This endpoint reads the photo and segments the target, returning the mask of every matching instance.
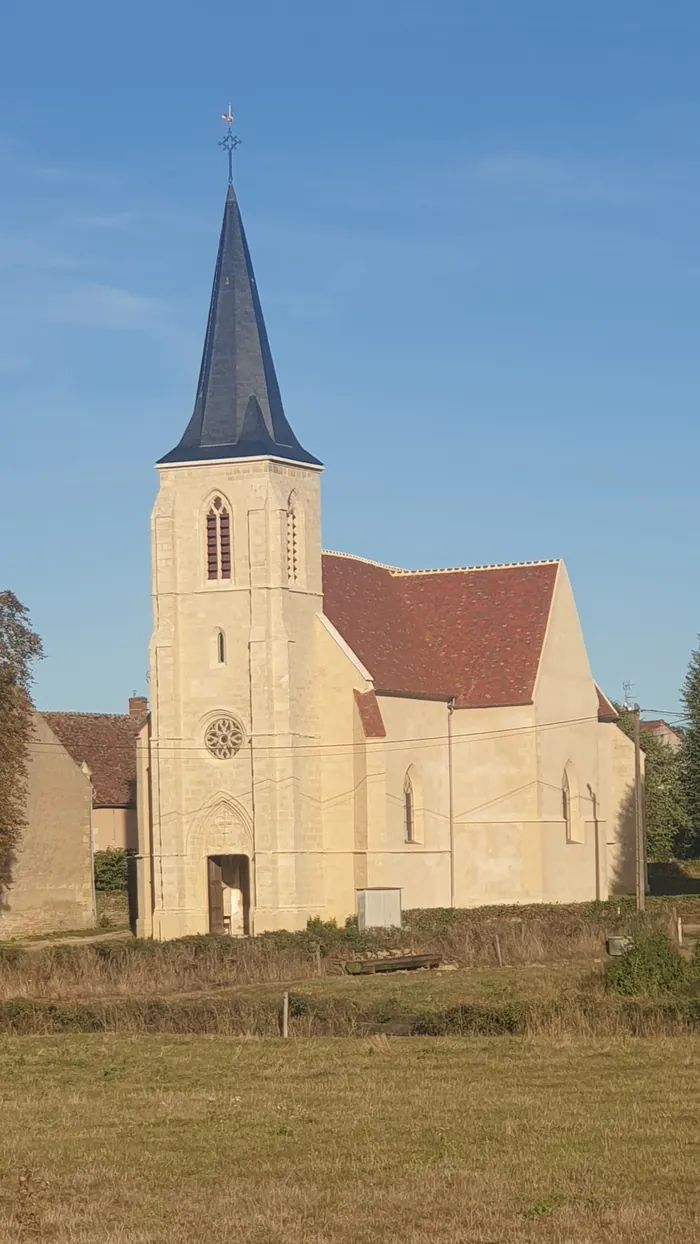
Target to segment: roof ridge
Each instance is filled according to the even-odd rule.
[[[74,710],[54,710],[41,709],[36,710],[40,716],[52,716],[73,717],[92,718],[96,717],[129,720],[133,720],[138,717],[148,715],[145,713],[134,714],[126,713],[116,713]]]
[[[442,574],[501,569],[514,569],[535,566],[558,565],[561,559],[555,558],[516,562],[428,568],[429,569],[407,569],[387,564],[357,555],[333,550],[323,550],[323,555],[339,557],[360,562],[387,570],[394,575],[403,576]]]

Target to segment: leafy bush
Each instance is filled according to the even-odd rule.
[[[682,989],[690,976],[689,965],[682,958],[677,948],[665,935],[656,933],[638,940],[618,958],[607,963],[605,969],[606,980],[609,988],[615,992],[629,996],[645,994],[675,993]]]
[[[517,1034],[523,1032],[524,1020],[522,1008],[515,1004],[508,1004],[498,1007],[492,1007],[475,1004],[462,1004],[441,1012],[429,1013],[418,1017],[411,1029],[412,1035],[440,1036],[446,1035],[473,1036],[484,1036]]]
[[[125,850],[117,848],[108,848],[105,850],[96,852],[94,858],[95,889],[99,891],[125,892],[127,888],[127,856]]]

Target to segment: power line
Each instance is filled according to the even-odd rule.
[[[368,746],[373,751],[381,747],[386,750],[404,750],[407,746],[427,748],[447,745],[450,736],[446,733],[432,736],[407,736],[401,739],[374,738],[338,743],[317,743],[309,740],[292,744],[261,744],[253,734],[249,740],[258,753],[300,753],[338,755],[352,755]],[[599,724],[597,716],[586,716],[543,723],[537,723],[494,730],[452,735],[452,742],[454,746],[474,741],[498,739],[543,732],[554,729],[589,723]],[[182,756],[201,755],[212,755],[206,746],[188,743],[183,739],[170,739],[166,742],[149,739],[149,747],[160,753],[171,752]],[[71,751],[68,746],[60,742],[37,740],[31,744],[34,749]],[[110,752],[130,756],[137,750],[137,739],[135,735],[133,745],[119,743],[110,748]]]

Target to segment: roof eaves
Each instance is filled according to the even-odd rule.
[[[383,563],[357,555],[333,550],[323,550],[321,555],[356,561],[385,570],[395,576],[421,576],[485,571],[519,569],[538,566],[561,565],[561,559],[557,558],[509,563],[499,563],[442,567],[422,569],[407,569]]]

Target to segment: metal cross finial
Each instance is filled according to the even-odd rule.
[[[241,139],[233,133],[231,127],[234,120],[231,105],[230,103],[226,114],[221,114],[221,119],[228,124],[228,129],[225,137],[217,144],[228,154],[228,163],[229,173],[228,184],[232,187],[233,181],[233,170],[232,161],[233,153],[241,144]]]

